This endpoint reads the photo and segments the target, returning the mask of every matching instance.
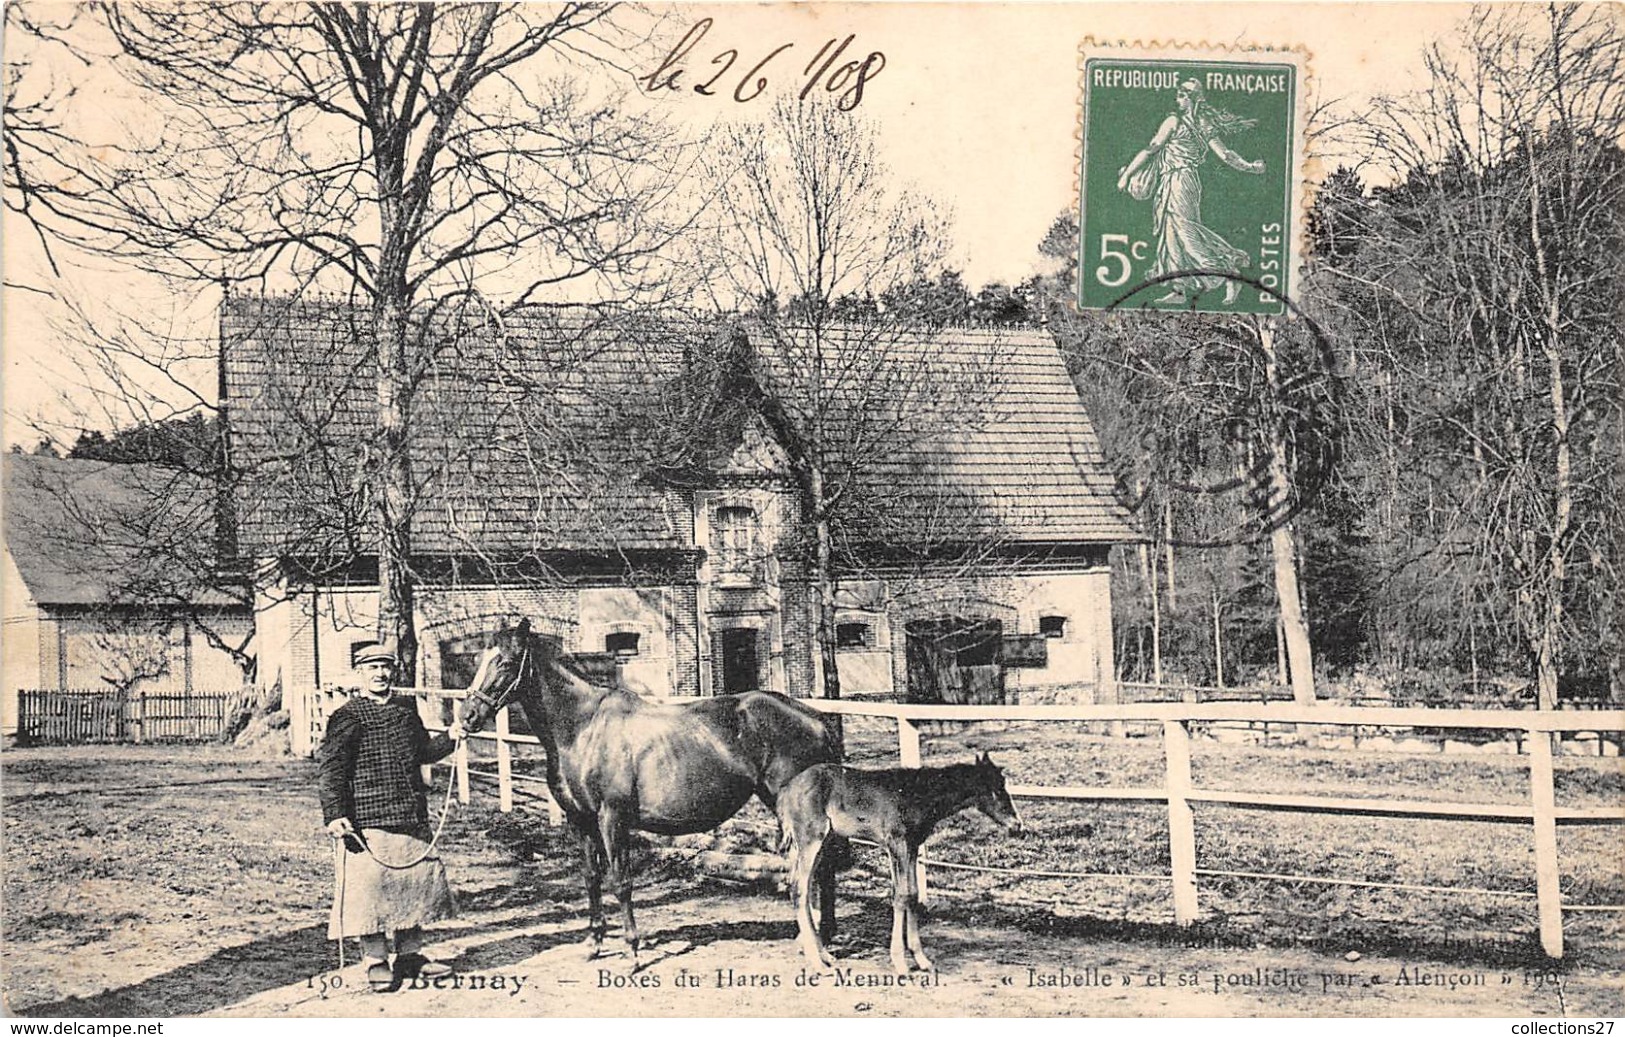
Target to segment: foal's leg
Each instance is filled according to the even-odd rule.
[[[797,861],[793,873],[797,904],[798,941],[805,960],[827,966],[833,965],[833,960],[824,947],[814,926],[810,902],[812,877],[818,870],[826,832],[797,832],[796,841]]]
[[[822,857],[821,864],[817,873],[818,899],[820,911],[819,927],[821,940],[826,944],[835,938],[837,930],[836,912],[837,908],[836,898],[837,858],[848,859],[851,852],[845,839],[832,833],[828,840],[828,851]]]
[[[608,857],[609,876],[621,905],[623,914],[623,937],[626,942],[630,959],[630,972],[638,969],[638,935],[634,919],[632,898],[633,880],[629,861],[630,851],[629,831],[614,808],[606,806],[599,813],[600,834]]]
[[[583,943],[583,947],[587,960],[593,960],[600,953],[606,930],[602,901],[602,883],[605,866],[605,855],[598,832],[590,828],[576,828],[582,854],[582,868],[588,903],[588,934]]]
[[[902,835],[893,834],[886,839],[885,843],[892,875],[893,889],[893,920],[890,943],[890,955],[894,970],[901,975],[906,975],[910,972],[905,943],[905,928],[909,904],[909,869],[906,839]]]
[[[912,951],[915,959],[921,969],[928,971],[934,970],[934,965],[925,953],[920,939],[918,922],[919,892],[917,884],[919,847],[909,844],[907,858],[903,865],[903,882],[906,888],[906,923],[905,942]]]
[[[787,892],[791,903],[792,913],[797,925],[797,946],[804,951],[807,945],[807,927],[802,918],[802,908],[808,894],[803,888],[803,877],[811,865],[806,859],[805,849],[802,842],[790,835],[787,859],[788,870],[787,877]]]

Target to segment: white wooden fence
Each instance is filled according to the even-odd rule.
[[[1120,787],[1011,785],[1008,792],[1018,799],[1088,801],[1157,801],[1167,806],[1174,916],[1179,925],[1193,924],[1199,916],[1194,808],[1198,804],[1293,812],[1531,824],[1533,832],[1539,935],[1544,952],[1554,959],[1563,957],[1563,920],[1557,826],[1625,823],[1625,803],[1596,807],[1559,807],[1554,799],[1553,736],[1585,732],[1625,734],[1625,710],[1549,711],[1361,707],[1247,702],[1196,703],[1182,702],[1080,705],[929,705],[866,701],[808,699],[803,704],[827,713],[889,719],[897,723],[898,757],[902,766],[920,766],[920,724],[933,721],[1136,722],[1160,725],[1164,740],[1165,776],[1161,787]],[[1369,728],[1493,729],[1519,734],[1529,761],[1531,797],[1528,803],[1498,804],[1359,798],[1204,789],[1192,785],[1190,745],[1192,723],[1234,723]],[[499,809],[512,810],[514,782],[527,780],[545,787],[543,779],[513,774],[511,745],[540,743],[534,737],[510,733],[506,708],[498,713],[494,731],[475,732],[469,738],[494,741]],[[471,797],[467,741],[451,760],[462,803]],[[423,699],[461,699],[465,692],[441,689],[411,689]],[[554,824],[560,816],[549,798]]]

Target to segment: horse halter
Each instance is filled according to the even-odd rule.
[[[466,697],[474,700],[484,707],[488,707],[490,713],[494,715],[497,711],[508,705],[528,670],[530,649],[527,643],[521,653],[518,669],[506,688],[495,696],[471,688],[467,690]]]

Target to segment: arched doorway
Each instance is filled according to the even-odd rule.
[[[1001,704],[1006,701],[1002,646],[1003,624],[999,619],[941,616],[913,620],[905,624],[907,679],[907,702],[965,704]]]

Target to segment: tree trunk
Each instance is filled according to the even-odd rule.
[[[1175,569],[1175,550],[1173,542],[1172,517],[1171,502],[1164,502],[1162,514],[1165,563],[1167,576],[1168,606],[1171,611],[1178,611]]]
[[[410,421],[410,373],[407,367],[407,315],[400,299],[381,294],[374,307],[378,357],[377,401],[378,421],[375,498],[378,539],[378,635],[381,640],[394,642],[399,659],[398,682],[405,687],[415,685],[417,644],[414,616],[414,577],[410,569],[413,484],[409,437]]]
[[[1570,535],[1574,498],[1569,419],[1562,362],[1562,310],[1560,304],[1560,290],[1548,267],[1541,229],[1541,178],[1531,155],[1530,206],[1532,244],[1544,302],[1545,333],[1541,342],[1548,364],[1554,450],[1553,463],[1553,515],[1550,535],[1546,548],[1546,591],[1541,609],[1537,654],[1537,699],[1539,709],[1557,709],[1566,558]]]
[[[1306,706],[1315,702],[1314,672],[1308,624],[1301,595],[1296,548],[1292,521],[1274,517],[1287,509],[1290,498],[1290,484],[1284,438],[1278,415],[1272,413],[1266,423],[1269,440],[1269,480],[1265,520],[1271,524],[1271,543],[1282,630],[1294,700]],[[1266,376],[1273,397],[1280,385],[1273,339],[1273,329],[1265,320],[1258,323],[1259,340],[1266,359]]]
[[[1285,686],[1289,681],[1289,669],[1287,661],[1283,622],[1278,613],[1273,628],[1276,651],[1277,673],[1277,684]]]
[[[1150,556],[1149,579],[1152,625],[1152,664],[1153,684],[1163,684],[1163,673],[1161,651],[1161,616],[1159,582],[1159,565],[1157,553],[1153,552]]]
[[[822,466],[816,462],[811,465],[807,480],[815,538],[813,582],[816,588],[815,636],[818,652],[818,679],[823,698],[837,700],[843,696],[838,669],[836,633],[837,626],[836,579],[832,569],[832,544],[830,524],[823,503],[825,481]],[[844,721],[839,713],[826,714],[826,722],[836,738],[844,759]]]
[[[1290,679],[1294,700],[1300,704],[1313,704],[1316,700],[1310,637],[1300,593],[1295,545],[1291,522],[1278,524],[1271,534],[1275,576]]]

